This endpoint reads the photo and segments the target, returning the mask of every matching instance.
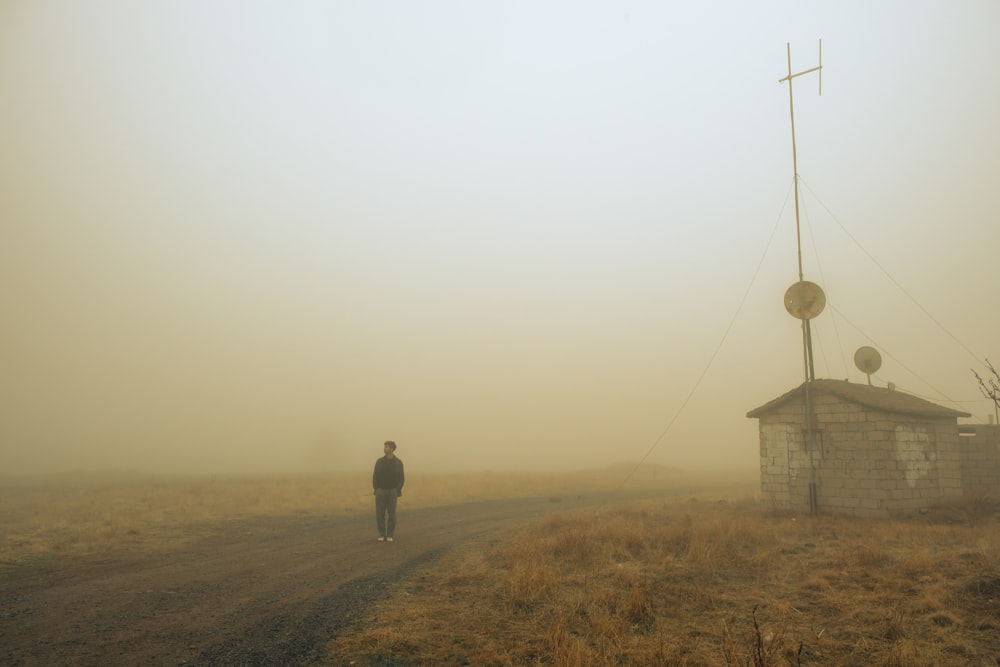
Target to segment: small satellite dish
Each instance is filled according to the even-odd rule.
[[[882,361],[880,354],[875,348],[868,346],[862,346],[855,352],[854,359],[856,367],[868,376],[868,384],[871,385],[871,375],[880,369]]]
[[[824,310],[826,303],[826,297],[821,287],[811,281],[800,281],[790,286],[786,291],[784,298],[784,304],[787,311],[794,317],[801,320],[810,320],[816,317]]]

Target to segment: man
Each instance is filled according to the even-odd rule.
[[[373,490],[376,503],[376,522],[379,535],[378,541],[393,541],[396,522],[396,514],[397,500],[400,496],[404,482],[404,471],[403,462],[395,455],[396,443],[392,441],[385,441],[384,446],[384,456],[376,461],[373,474]]]

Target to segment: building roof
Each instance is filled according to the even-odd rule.
[[[811,391],[830,394],[872,409],[918,416],[951,418],[970,417],[969,413],[947,408],[906,393],[893,389],[851,383],[845,380],[818,379],[811,382]],[[804,394],[805,383],[771,401],[748,412],[746,417],[757,418],[772,411],[787,402]]]

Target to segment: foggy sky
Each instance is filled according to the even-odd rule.
[[[824,286],[831,306],[813,322],[817,376],[868,381],[853,365],[854,349],[873,344],[884,361],[874,380],[986,419],[992,412],[969,371],[985,357],[1000,361],[995,273],[1000,236],[996,185],[1000,180],[1000,5],[993,1],[841,3],[343,2],[255,3],[8,0],[0,4],[0,471],[7,473],[116,469],[162,472],[254,472],[367,468],[390,438],[411,470],[572,469],[641,459],[672,466],[755,467],[758,455],[757,424],[744,414],[803,381],[801,329],[782,307],[784,290],[798,279],[792,181],[786,41],[795,73],[816,66],[823,38],[822,97],[815,73],[794,81],[805,277]]]

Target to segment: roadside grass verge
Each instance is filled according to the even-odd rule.
[[[452,665],[498,666],[553,665],[564,667],[619,665],[830,665],[935,666],[1000,665],[1000,527],[995,516],[974,522],[934,523],[926,520],[882,521],[772,514],[753,498],[716,502],[692,499],[652,501],[551,515],[528,529],[476,541],[450,553],[445,559],[392,586],[370,617],[329,645],[328,657],[318,664],[367,666]]]

